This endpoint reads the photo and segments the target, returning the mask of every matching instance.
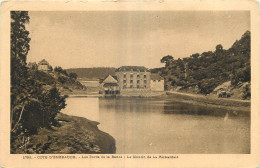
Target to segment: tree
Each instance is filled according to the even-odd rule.
[[[24,110],[25,106],[28,102],[29,89],[27,84],[29,75],[28,74],[28,70],[26,66],[26,58],[27,54],[30,49],[29,43],[31,39],[29,37],[29,31],[26,30],[25,25],[29,23],[29,19],[28,12],[22,11],[12,11],[11,14],[11,118],[10,116],[11,122],[11,129],[14,130],[17,126],[21,119],[22,114]]]
[[[67,82],[67,78],[63,76],[59,76],[58,79],[58,81],[62,84],[63,84]]]
[[[73,73],[69,73],[69,77],[72,79],[76,80],[78,76],[77,74],[72,72]]]
[[[174,60],[172,56],[170,55],[166,55],[168,56],[165,56],[161,59],[161,63],[165,63],[165,66],[168,67],[173,60]]]
[[[49,70],[52,72],[53,71],[53,67],[51,66],[49,66]]]
[[[220,44],[219,43],[216,47],[216,52],[223,52],[223,46]]]
[[[67,70],[63,70],[62,67],[58,66],[54,68],[54,71],[60,73],[64,74],[64,75],[68,76],[67,72],[65,71]]]
[[[11,110],[10,114],[11,132],[11,142],[15,141],[19,135],[28,136],[34,133],[38,128],[43,127],[47,127],[54,122],[53,121],[54,118],[59,111],[61,109],[65,107],[65,97],[60,96],[60,94],[55,86],[50,87],[43,87],[42,85],[54,84],[52,83],[54,82],[46,83],[45,79],[50,78],[47,76],[43,77],[43,81],[39,81],[37,77],[37,71],[30,70],[26,66],[26,59],[28,52],[30,49],[29,41],[30,43],[29,33],[26,29],[26,24],[29,23],[29,17],[28,12],[22,11],[12,11],[11,14]]]
[[[61,97],[57,88],[55,87],[50,88],[52,89],[46,90],[46,94],[44,94],[43,99],[44,99],[43,103],[44,111],[47,115],[45,116],[49,116],[46,118],[46,122],[45,124],[47,127],[53,124],[56,124],[56,122],[54,118],[56,117],[57,113],[59,113],[61,109],[65,108],[66,104],[65,103],[65,98]]]
[[[196,59],[201,55],[198,53],[194,54],[192,54],[191,57],[192,58]]]

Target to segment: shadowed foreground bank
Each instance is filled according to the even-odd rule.
[[[37,135],[33,135],[30,139],[26,146],[26,151],[24,147],[19,148],[15,143],[11,149],[11,153],[17,153],[46,154],[77,154],[81,153],[88,154],[103,154],[114,153],[116,152],[115,141],[113,137],[106,133],[99,130],[97,126],[100,123],[93,121],[80,117],[71,116],[61,113],[59,113],[56,118],[61,125],[57,127],[52,127],[52,129],[48,129],[44,128],[40,129]]]

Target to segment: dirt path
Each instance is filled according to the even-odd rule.
[[[187,93],[172,91],[167,91],[167,93],[177,94],[180,95],[184,95],[196,98],[205,98],[215,100],[219,100],[221,99],[227,101],[231,101],[242,102],[242,103],[246,102],[250,103],[252,101],[248,100],[233,99],[231,98],[215,98],[211,97],[198,94]]]
[[[167,91],[166,94],[167,94],[167,98],[172,99],[176,100],[174,101],[179,101],[193,104],[197,104],[201,105],[210,106],[214,107],[223,108],[236,111],[245,111],[250,112],[250,108],[251,102],[250,100],[240,100],[236,99],[220,98],[213,98],[208,96],[198,95],[194,94],[177,92],[171,91]]]

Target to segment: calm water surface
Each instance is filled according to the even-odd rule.
[[[250,153],[250,116],[244,112],[239,112],[235,114],[231,111],[220,109],[198,106],[176,102],[173,100],[163,100],[152,98],[104,98],[76,97],[74,98],[67,98],[67,107],[62,112],[66,114],[83,117],[92,120],[100,122],[99,129],[108,133],[115,138],[116,142],[117,153],[122,154],[128,154],[132,153],[139,154],[147,154],[151,153],[158,154],[177,154],[222,153]]]

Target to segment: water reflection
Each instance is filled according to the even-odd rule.
[[[166,100],[151,98],[91,98],[86,97],[82,98],[67,98],[67,107],[62,111],[65,113],[83,117],[100,122],[99,128],[103,131],[108,133],[116,139],[117,152],[122,154],[133,153],[137,154],[160,153],[168,154],[173,153],[193,154],[202,153],[250,153],[250,116],[248,113],[231,111],[223,109],[192,105],[184,103],[176,102],[173,100]]]
[[[169,101],[170,100],[158,100],[154,98],[105,98],[101,97],[100,99],[99,97],[99,108],[104,108],[114,110],[117,112],[161,112],[165,114],[178,114],[199,115],[207,115],[218,116],[223,117],[228,113],[230,117],[237,116],[239,116],[250,117],[250,113],[246,112],[230,110],[225,109],[221,108],[216,108],[204,106],[188,104],[187,103],[177,102],[173,100]]]
[[[147,98],[146,99],[142,98],[99,98],[99,108],[112,109],[116,111],[117,112],[163,112],[164,110],[164,101],[156,102],[155,100]]]

